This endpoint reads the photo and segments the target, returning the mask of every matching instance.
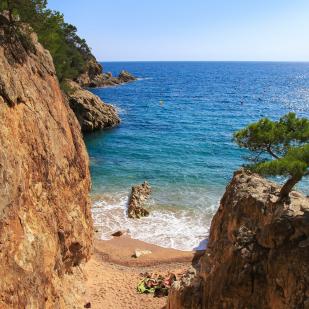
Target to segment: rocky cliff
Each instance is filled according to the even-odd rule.
[[[196,276],[188,274],[178,283],[174,287],[169,297],[168,304],[168,309],[195,308],[264,309],[268,308],[277,309],[309,309],[309,199],[296,192],[291,193],[290,203],[282,204],[277,204],[279,187],[255,174],[240,171],[235,174],[222,199],[218,210],[212,221],[209,239],[208,248],[197,266],[199,270]]]
[[[104,128],[108,128],[116,126],[120,123],[120,119],[116,110],[112,105],[106,104],[97,96],[87,90],[84,89],[76,83],[70,80],[68,83],[71,90],[70,94],[68,96],[70,106],[74,112],[80,124],[81,128],[83,132],[90,132]]]
[[[8,25],[3,15],[0,20],[0,180],[0,308],[77,308],[74,298],[71,276],[81,262],[89,258],[92,241],[92,223],[89,198],[90,180],[87,155],[77,120],[63,96],[58,83],[50,54],[38,42],[33,34],[31,41],[20,33],[15,33]]]

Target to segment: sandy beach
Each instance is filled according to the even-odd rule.
[[[166,303],[166,297],[156,298],[151,294],[138,294],[136,290],[137,284],[142,278],[141,274],[146,272],[151,273],[156,273],[164,275],[170,272],[180,275],[190,266],[194,253],[164,248],[133,239],[128,236],[120,236],[107,241],[95,240],[93,254],[90,260],[85,266],[86,286],[85,304],[89,302],[92,308],[99,309],[147,309],[164,308]],[[135,249],[149,250],[153,253],[137,258],[133,257]]]

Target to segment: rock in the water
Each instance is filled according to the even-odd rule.
[[[168,302],[168,309],[194,309],[201,308],[205,309],[238,308],[284,309],[297,308],[304,308],[309,295],[309,250],[306,246],[309,235],[309,199],[300,194],[291,194],[289,204],[277,203],[280,187],[256,175],[243,171],[238,171],[228,186],[222,199],[218,210],[212,221],[207,249],[200,261],[200,269],[194,284],[194,280],[181,283],[171,291]]]
[[[148,255],[152,253],[152,251],[148,250],[146,250],[136,249],[133,256],[136,258],[140,258],[139,257],[144,255]]]
[[[79,85],[83,87],[106,87],[115,86],[126,83],[136,80],[136,78],[130,73],[124,70],[120,73],[118,77],[114,77],[110,72],[104,73],[102,67],[96,60],[94,56],[89,59],[86,65],[84,72],[75,80]]]
[[[137,218],[144,217],[149,215],[149,213],[146,209],[142,207],[144,202],[145,201],[146,201],[149,196],[151,192],[151,188],[149,184],[145,181],[143,184],[134,186],[132,188],[131,197],[130,195],[128,210],[128,217],[131,218]]]
[[[106,104],[97,96],[90,92],[82,88],[76,83],[72,81],[68,81],[68,84],[72,92],[68,96],[70,106],[74,112],[81,126],[82,132],[90,132],[101,129],[106,128],[114,127],[120,123],[120,119],[115,109],[112,105]]]
[[[114,232],[112,235],[112,236],[117,237],[123,236],[122,235],[126,232],[120,231],[116,231],[118,232]]]
[[[128,71],[122,70],[118,77],[119,80],[123,83],[125,83],[136,80],[136,78],[130,73]]]

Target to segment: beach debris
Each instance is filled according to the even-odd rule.
[[[144,273],[146,274],[141,274],[144,278],[138,283],[137,288],[138,293],[142,294],[145,293],[153,293],[155,298],[156,297],[163,297],[168,295],[168,292],[172,285],[176,279],[176,275],[172,273],[168,273],[165,277],[159,274],[150,273]]]
[[[144,182],[144,183],[132,187],[132,189],[129,201],[128,212],[128,217],[131,218],[139,218],[144,217],[149,215],[149,211],[144,208],[143,208],[142,204],[146,201],[149,196],[151,192],[151,188],[149,184],[145,181]]]
[[[135,251],[133,255],[135,258],[138,258],[143,255],[147,255],[152,253],[152,251],[148,250],[135,249]]]
[[[88,302],[84,305],[84,308],[91,308],[91,304],[92,303]]]

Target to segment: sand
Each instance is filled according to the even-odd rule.
[[[136,289],[138,282],[142,279],[141,273],[150,272],[165,274],[172,272],[179,275],[185,271],[191,264],[193,252],[187,252],[171,249],[166,249],[137,240],[132,239],[127,236],[120,236],[108,241],[95,240],[93,258],[85,265],[86,285],[86,290],[85,303],[90,302],[91,308],[100,309],[160,309],[165,307],[167,298],[154,298],[152,294],[137,294]],[[136,248],[153,251],[152,253],[138,258],[132,257],[133,253]]]

